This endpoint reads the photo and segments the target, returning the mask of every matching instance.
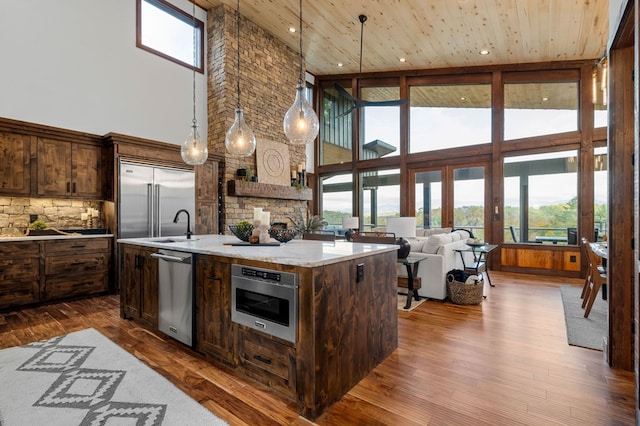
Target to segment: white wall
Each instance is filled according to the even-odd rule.
[[[136,0],[0,0],[0,117],[9,118],[102,135],[112,132],[177,144],[181,144],[189,134],[193,112],[192,71],[136,47]],[[206,138],[207,126],[206,74],[196,73],[197,118],[201,137]],[[170,0],[176,5],[190,14],[193,6],[186,0]],[[196,7],[197,18],[206,22],[206,12]]]

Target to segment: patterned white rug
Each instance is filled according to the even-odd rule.
[[[0,426],[40,425],[61,426],[82,425],[227,425],[224,421],[214,415],[167,380],[94,329],[87,329],[32,344],[0,350]]]

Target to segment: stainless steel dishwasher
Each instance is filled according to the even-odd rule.
[[[194,288],[192,274],[192,254],[188,253],[163,249],[151,256],[158,259],[159,287],[159,310],[158,327],[160,331],[189,346],[193,346],[193,294]]]

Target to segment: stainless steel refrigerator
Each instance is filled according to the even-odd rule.
[[[189,212],[191,221],[190,227],[194,230],[195,192],[195,175],[193,171],[143,165],[120,160],[119,169],[118,220],[119,238],[133,238],[179,236],[185,235],[187,228],[187,216],[182,212],[177,223],[172,222],[178,210],[185,209]]]

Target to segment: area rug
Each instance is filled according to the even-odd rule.
[[[0,350],[0,426],[41,425],[82,425],[227,425],[224,421],[214,415],[167,380],[94,329],[88,329],[23,346]]]
[[[414,299],[412,299],[410,308],[409,309],[405,309],[406,302],[407,298],[406,294],[404,294],[398,293],[397,304],[397,309],[400,311],[408,312],[413,310],[419,306],[427,300],[428,299],[420,299],[418,302]]]
[[[561,285],[560,289],[564,310],[568,344],[603,351],[603,338],[608,335],[607,321],[608,317],[608,303],[602,299],[600,293],[596,298],[588,318],[584,318],[584,310],[581,306],[582,302],[580,295],[582,291],[582,287],[566,285]]]

